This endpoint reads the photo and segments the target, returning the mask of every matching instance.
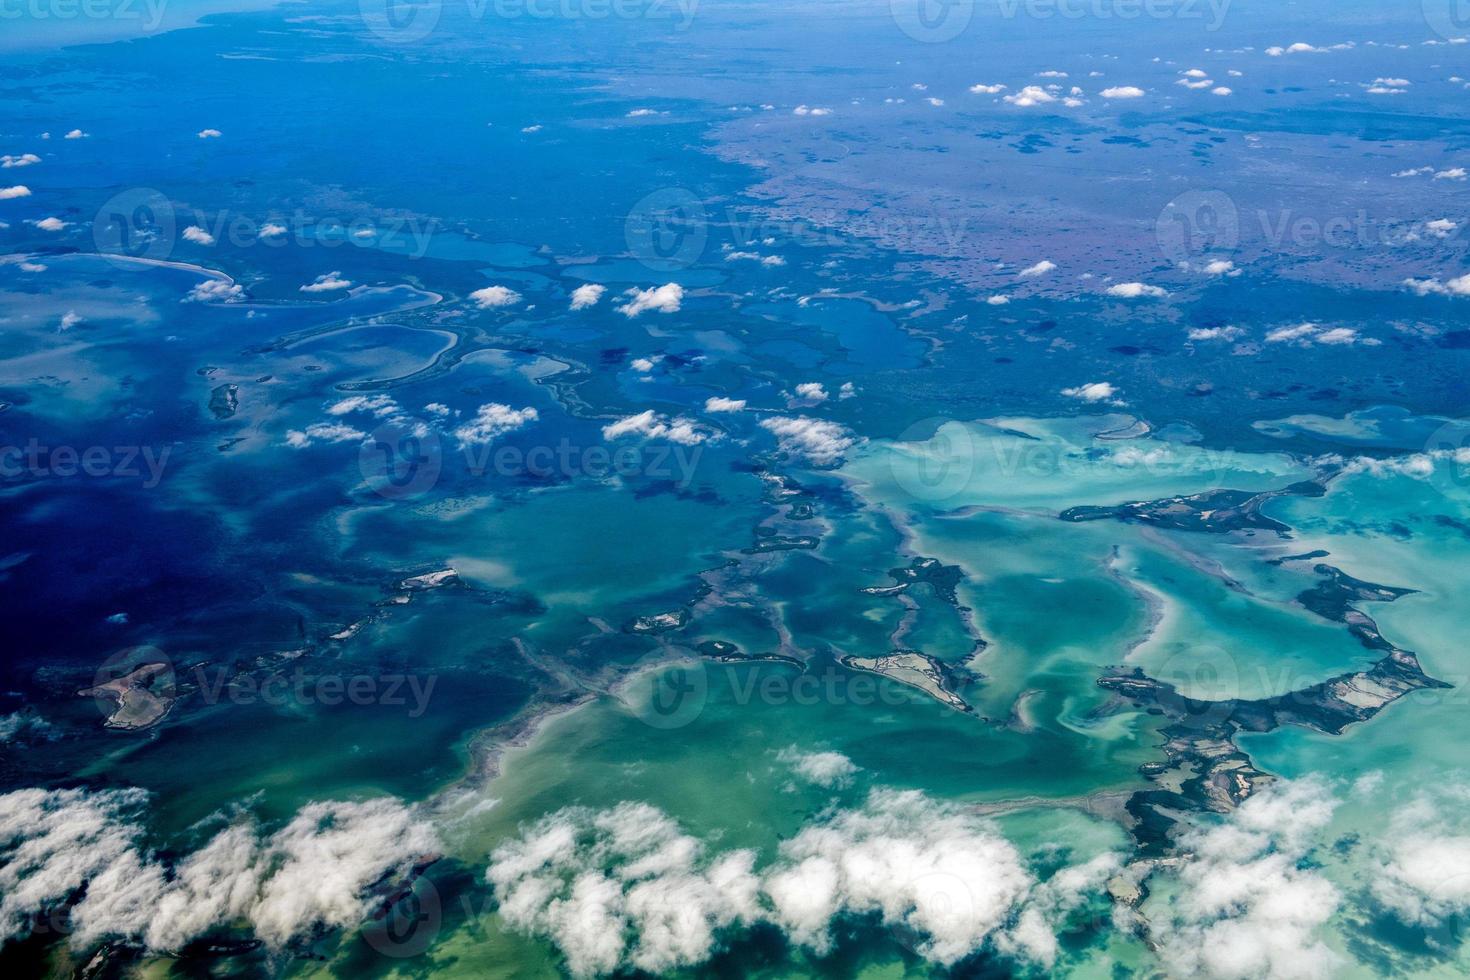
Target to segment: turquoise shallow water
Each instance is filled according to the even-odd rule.
[[[0,21],[0,615],[10,626],[0,672],[0,958],[18,975],[71,975],[102,949],[98,976],[557,976],[1458,975],[1470,875],[1464,808],[1464,565],[1470,510],[1464,477],[1466,301],[1403,279],[1463,275],[1464,66],[1427,5],[1239,5],[1220,21],[1039,16],[982,5],[955,38],[935,39],[898,4],[714,4],[597,9],[315,1],[277,6],[172,4],[154,31],[115,17]],[[1179,790],[1193,772],[1159,771],[1180,705],[1209,722],[1227,700],[1278,697],[1369,668],[1384,655],[1303,598],[1324,581],[1314,562],[1408,594],[1353,603],[1449,688],[1413,692],[1337,736],[1294,725],[1232,738],[1274,785],[1239,809],[1178,804],[1177,863],[1140,864],[1137,792]],[[1255,528],[1231,531],[1219,496],[1194,531],[1140,519],[1060,520],[1062,512],[1230,491],[1243,498],[1315,480],[1325,488],[1261,500]],[[145,662],[172,668],[148,690],[169,708],[135,732],[102,727],[116,705],[79,693]],[[557,870],[520,906],[485,878],[517,844],[543,841]],[[99,806],[95,838],[33,845],[56,862],[21,868],[19,841],[42,841],[34,791],[59,815]],[[1154,709],[1115,698],[1097,682],[1120,665],[1174,686]],[[1369,236],[1343,246],[1308,231],[1361,207]],[[1260,889],[1211,907],[1207,885],[1237,869]],[[231,825],[255,842],[216,864],[207,844]],[[711,885],[710,862],[748,849],[749,873]],[[1215,867],[1203,832],[1223,824],[1235,853]],[[1175,242],[1176,214],[1205,194],[1193,236]],[[622,804],[636,809],[634,844],[610,842]],[[1241,955],[1202,966],[1184,954],[1208,946]],[[199,921],[162,939],[129,915],[153,922]],[[576,965],[614,940],[622,950],[593,970]],[[1296,791],[1336,803],[1270,809]],[[1266,53],[1303,37],[1324,50]]]

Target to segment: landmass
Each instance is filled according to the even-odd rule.
[[[1261,492],[1226,489],[1211,490],[1197,494],[1171,497],[1157,500],[1130,502],[1115,506],[1078,506],[1062,511],[1059,516],[1063,521],[1076,522],[1111,519],[1177,530],[1222,533],[1245,530],[1261,530],[1274,532],[1284,537],[1289,536],[1290,527],[1260,513],[1261,507],[1271,499],[1286,495],[1316,497],[1325,493],[1325,483],[1307,479],[1280,489]]]
[[[952,689],[948,671],[939,661],[915,651],[898,651],[892,654],[878,657],[842,657],[839,662],[852,669],[876,673],[919,690],[942,703],[963,712],[972,712],[971,706]]]
[[[154,726],[164,718],[177,699],[173,684],[173,668],[168,662],[149,662],[140,665],[122,676],[95,686],[78,690],[78,696],[92,697],[112,702],[116,705],[104,722],[104,727],[126,731],[140,731]]]
[[[236,414],[238,407],[238,386],[234,384],[222,384],[212,389],[209,405],[210,410],[216,420],[224,420],[232,417]]]

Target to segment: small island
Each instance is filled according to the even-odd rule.
[[[166,662],[148,662],[138,666],[125,675],[95,686],[79,690],[78,696],[96,698],[114,703],[114,707],[104,722],[104,727],[125,731],[141,731],[154,726],[164,718],[177,699],[174,688],[172,665]]]
[[[852,669],[876,673],[921,691],[943,704],[963,712],[972,712],[970,705],[952,690],[948,671],[939,661],[916,651],[897,651],[888,655],[877,657],[842,657],[839,662]]]

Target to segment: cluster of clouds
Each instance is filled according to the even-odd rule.
[[[1394,172],[1391,176],[1395,178],[1408,178],[1428,175],[1432,175],[1434,180],[1446,180],[1463,181],[1470,177],[1470,171],[1463,167],[1454,167],[1441,169],[1431,166],[1423,166]]]
[[[1182,836],[1179,848],[1190,856],[1178,872],[1171,894],[1161,913],[1146,905],[1161,957],[1175,975],[1220,978],[1327,978],[1335,973],[1342,959],[1316,936],[1339,907],[1338,890],[1305,860],[1332,818],[1337,802],[1326,784],[1315,779],[1278,784],[1247,800],[1226,822]]]
[[[474,418],[455,429],[455,436],[462,445],[481,445],[490,443],[500,436],[520,429],[539,419],[539,413],[533,406],[516,409],[504,403],[488,403],[480,406]]]
[[[1085,91],[1077,85],[1064,86],[1054,82],[1045,84],[1029,84],[1007,94],[1001,94],[1009,91],[1007,85],[998,83],[978,83],[970,86],[968,92],[977,95],[999,95],[1005,103],[1023,108],[1058,104],[1072,109],[1085,104]],[[1141,98],[1147,94],[1142,88],[1131,85],[1120,85],[1103,88],[1097,94],[1105,100],[1123,100]],[[1057,71],[1044,71],[1037,74],[1044,78],[1066,78],[1068,73]],[[930,99],[930,104],[943,105],[943,100]]]
[[[1192,68],[1180,71],[1180,78],[1175,83],[1192,91],[1210,90],[1211,94],[1219,96],[1228,96],[1233,94],[1233,89],[1222,85],[1217,86],[1205,70],[1198,68]],[[1238,71],[1231,74],[1238,75]]]
[[[641,413],[625,417],[602,427],[603,439],[613,440],[626,436],[636,436],[648,439],[662,439],[681,445],[696,445],[710,439],[713,434],[694,420],[684,417],[669,418],[650,408]]]
[[[1420,296],[1434,295],[1457,296],[1470,296],[1470,274],[1442,281],[1436,278],[1415,279],[1411,278],[1404,280],[1403,285]]]
[[[1470,837],[1447,824],[1444,813],[1463,813],[1470,802],[1470,791],[1456,785],[1439,788],[1437,796],[1423,795],[1397,810],[1390,824],[1390,844],[1385,849],[1371,888],[1375,898],[1401,921],[1427,931],[1430,945],[1444,945],[1438,934],[1442,927],[1470,913]]]
[[[855,445],[855,439],[849,431],[839,424],[830,421],[801,416],[777,416],[760,421],[760,426],[777,437],[780,450],[788,455],[803,458],[818,466],[831,466],[841,462],[843,455]]]
[[[1333,816],[1345,799],[1339,788],[1318,776],[1276,783],[1243,803],[1227,820],[1180,835],[1181,860],[1171,872],[1155,878],[1154,895],[1143,905],[1144,923],[1171,974],[1212,978],[1325,978],[1341,974],[1349,964],[1320,935],[1349,897],[1324,871],[1325,847],[1331,843]],[[1376,811],[1392,813],[1382,834],[1366,841],[1355,838],[1354,858],[1345,868],[1355,883],[1350,895],[1356,908],[1391,917],[1419,932],[1428,947],[1453,955],[1463,939],[1458,926],[1470,909],[1470,837],[1456,820],[1470,802],[1470,789],[1454,782],[1420,790],[1407,801],[1383,798],[1381,772],[1362,777],[1348,789],[1351,796],[1370,799]]]
[[[299,430],[287,430],[284,443],[291,448],[302,449],[317,443],[360,442],[368,437],[361,420],[370,419],[379,423],[392,423],[419,437],[427,436],[432,429],[427,423],[408,414],[394,398],[386,394],[348,396],[326,407],[328,419],[310,424]],[[464,421],[453,430],[454,437],[464,446],[488,444],[501,436],[523,428],[539,419],[538,409],[529,406],[518,409],[504,403],[493,402],[480,405],[474,416]],[[423,413],[437,421],[458,414],[445,405],[435,402],[424,406]]]
[[[1303,323],[1279,327],[1268,331],[1264,337],[1266,343],[1284,343],[1299,346],[1321,345],[1330,346],[1380,346],[1382,342],[1376,338],[1362,337],[1355,328],[1343,327],[1324,327],[1316,323],[1304,322]]]
[[[502,918],[514,929],[551,940],[561,951],[573,977],[595,977],[631,968],[656,973],[692,966],[708,959],[732,931],[760,923],[780,928],[794,944],[821,955],[833,949],[833,927],[846,918],[869,918],[912,938],[918,953],[947,966],[985,949],[1046,968],[1057,956],[1056,934],[1071,914],[1088,903],[1118,866],[1110,853],[1038,881],[1016,848],[985,819],[912,791],[875,790],[860,808],[839,810],[817,820],[781,844],[775,862],[757,871],[755,851],[740,849],[714,854],[661,811],[642,803],[625,803],[605,812],[572,807],[545,818],[494,852],[486,877],[494,889]]]
[[[1303,53],[1326,53],[1353,49],[1357,45],[1353,42],[1346,42],[1325,46],[1318,46],[1303,42],[1296,42],[1286,46],[1273,46],[1265,48],[1265,52],[1268,56],[1275,57]]]
[[[172,952],[215,929],[246,923],[273,950],[325,930],[357,926],[372,910],[374,885],[408,873],[416,863],[437,854],[441,846],[433,829],[414,810],[393,799],[307,804],[283,827],[268,835],[250,818],[232,820],[199,849],[168,861],[145,847],[141,818],[149,796],[139,789],[100,791],[23,789],[0,796],[0,942],[27,936],[34,919],[69,907],[70,943],[80,950],[111,939],[135,942],[154,952]]]

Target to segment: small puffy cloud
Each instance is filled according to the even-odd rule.
[[[1049,260],[1041,260],[1035,264],[1024,269],[1019,272],[1018,276],[1022,278],[1032,278],[1047,274],[1057,268],[1056,264]]]
[[[1130,282],[1112,285],[1106,291],[1109,296],[1121,298],[1161,298],[1168,295],[1168,291],[1160,287],[1139,282]]]
[[[31,196],[31,191],[26,185],[15,185],[7,187],[0,187],[0,200],[6,200],[22,198]]]
[[[1003,84],[976,84],[969,87],[969,93],[980,95],[994,95],[1006,90],[1007,86]]]
[[[522,298],[521,294],[505,286],[499,285],[493,285],[473,291],[468,297],[481,309],[503,308],[520,302]]]
[[[828,400],[829,394],[820,382],[806,382],[795,385],[795,393],[798,398],[805,401],[818,403]]]
[[[693,420],[681,417],[670,419],[650,409],[641,413],[620,419],[603,427],[602,434],[605,439],[612,440],[626,436],[635,436],[650,439],[662,439],[682,445],[696,445],[709,439],[708,432],[699,428]]]
[[[215,237],[197,225],[192,225],[185,228],[181,233],[183,240],[196,244],[207,246],[212,246],[217,243]]]
[[[473,419],[455,430],[455,435],[461,444],[487,444],[501,435],[523,428],[540,417],[535,407],[526,407],[518,410],[500,402],[481,405]]]
[[[988,305],[997,306],[1006,305],[1010,303],[1010,299],[1007,295],[996,294],[988,297],[985,301]]]
[[[1062,395],[1091,403],[1114,401],[1118,390],[1115,386],[1107,382],[1093,382],[1061,390]]]
[[[1206,263],[1200,270],[1209,275],[1225,275],[1232,276],[1240,272],[1236,268],[1234,262],[1229,260],[1217,259]]]
[[[259,233],[259,237],[264,238],[274,238],[285,234],[288,229],[284,225],[273,222],[266,222],[261,227]]]
[[[577,287],[572,291],[570,307],[573,310],[580,310],[594,306],[599,302],[606,291],[606,287],[600,284],[588,283]]]
[[[719,396],[708,397],[705,403],[705,411],[712,413],[723,413],[743,411],[748,403],[742,399],[735,399]]]
[[[832,751],[804,753],[793,747],[780,751],[777,759],[790,767],[794,774],[806,781],[825,788],[837,788],[850,784],[852,776],[861,770],[846,755]]]
[[[1218,96],[1229,96],[1233,94],[1233,90],[1229,87],[1225,86],[1218,86],[1210,90],[1212,94]]]
[[[51,232],[59,232],[68,227],[68,223],[58,218],[51,216],[33,222],[34,226],[40,230]]]
[[[1202,79],[1208,77],[1208,73],[1202,69],[1196,68],[1192,68],[1179,72],[1183,77],[1194,79]]]
[[[1323,331],[1314,338],[1316,343],[1328,345],[1349,345],[1359,342],[1359,336],[1355,329],[1343,327],[1338,327]]]
[[[1463,181],[1467,179],[1467,172],[1466,168],[1460,167],[1455,167],[1434,172],[1433,180],[1448,180]]]
[[[312,283],[299,287],[300,292],[317,293],[341,290],[351,288],[353,283],[341,277],[340,272],[334,271],[317,277]]]
[[[64,331],[85,322],[83,317],[74,311],[69,311],[62,316],[59,325],[59,330]]]
[[[219,129],[207,128],[200,131],[197,135],[199,139],[215,139],[219,138],[223,135]]]
[[[242,301],[244,292],[243,287],[226,279],[207,279],[194,286],[186,296],[183,302],[211,302],[232,303]]]
[[[1425,230],[1434,237],[1443,238],[1449,238],[1458,230],[1459,226],[1457,222],[1444,218],[1429,221],[1425,223]]]
[[[800,417],[775,417],[760,421],[760,426],[775,435],[781,450],[790,455],[803,457],[820,466],[834,465],[840,461],[844,453],[854,445],[855,440],[845,428],[830,421]]]
[[[832,110],[830,108],[818,107],[809,107],[803,104],[798,106],[793,110],[793,114],[799,116],[825,116],[831,114]]]
[[[520,132],[524,134],[533,134],[542,130],[543,128],[542,124],[533,124],[521,128]]]
[[[1145,93],[1142,89],[1135,86],[1117,86],[1104,89],[1098,94],[1105,99],[1130,99],[1143,97]]]
[[[79,129],[73,129],[65,134],[63,138],[67,140],[73,140],[86,138],[91,135]]]
[[[649,116],[658,115],[659,111],[649,108],[636,108],[625,113],[625,118],[637,118]]]
[[[647,311],[666,313],[679,312],[684,294],[684,288],[676,283],[668,283],[661,286],[644,289],[629,289],[625,295],[629,298],[618,310],[629,318],[634,318]]]
[[[42,162],[38,155],[30,153],[15,155],[0,155],[0,169],[7,169],[30,166]]]
[[[1318,332],[1319,328],[1314,323],[1303,323],[1277,328],[1270,331],[1265,335],[1265,342],[1272,343],[1296,342],[1309,339]]]
[[[1057,98],[1041,86],[1028,85],[1018,92],[1004,97],[1005,102],[1021,107],[1030,107],[1055,102]]]
[[[1207,341],[1218,340],[1231,341],[1237,339],[1246,333],[1242,328],[1235,326],[1222,326],[1207,328],[1193,328],[1188,331],[1188,339],[1192,341]]]

